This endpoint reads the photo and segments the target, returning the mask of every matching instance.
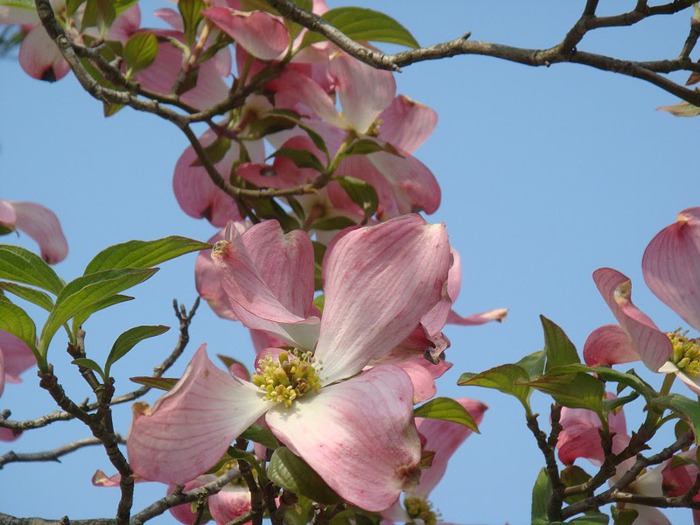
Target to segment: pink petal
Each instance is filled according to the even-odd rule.
[[[4,374],[0,373],[0,377],[4,377],[7,382],[14,383],[20,383],[19,374],[36,364],[36,360],[32,351],[24,342],[14,335],[0,329],[0,350],[4,363]]]
[[[1,199],[0,200],[0,223],[4,224],[4,225],[9,227],[13,226],[16,220],[16,213],[14,208],[11,202]]]
[[[10,429],[0,427],[0,442],[9,442],[14,441],[21,436],[22,432],[16,432]]]
[[[134,471],[145,479],[176,484],[184,484],[211,468],[225,453],[232,440],[252,424],[272,405],[262,399],[260,390],[252,384],[236,379],[214,366],[206,355],[205,345],[201,345],[188,366],[182,378],[171,391],[157,401],[150,411],[135,414],[128,440],[129,460]]]
[[[200,251],[195,266],[195,282],[197,291],[202,298],[206,300],[209,305],[212,309],[219,317],[231,320],[238,320],[230,304],[228,297],[221,286],[214,264],[211,258],[211,249]],[[208,240],[211,245],[223,239],[224,235],[224,231],[222,230]],[[243,222],[234,223],[236,228],[245,227]]]
[[[141,12],[138,4],[135,4],[122,13],[114,22],[110,28],[105,40],[111,40],[118,41],[125,44],[129,38],[139,30],[141,26]]]
[[[398,95],[392,102],[380,115],[379,137],[383,140],[404,151],[412,153],[431,135],[435,128],[438,120],[437,114],[434,110],[403,95]]]
[[[219,492],[209,497],[208,500],[209,510],[217,525],[225,525],[245,514],[251,510],[251,500],[250,493],[247,487],[241,486],[235,486],[228,484]],[[191,519],[188,523],[194,523]],[[250,521],[244,523],[251,523]]]
[[[356,229],[342,237],[327,253],[323,265],[325,304],[321,329],[315,355],[324,364],[323,375],[328,383],[358,373],[371,359],[378,359],[389,352],[413,331],[423,316],[440,300],[450,264],[449,241],[443,224],[429,225],[419,215],[407,215],[375,226]]]
[[[646,249],[643,257],[642,266],[645,281],[654,294],[671,308],[695,329],[700,331],[700,207],[686,209],[678,215],[678,221],[663,230],[655,236]]]
[[[188,503],[176,506],[169,509],[171,515],[182,524],[189,525],[195,523],[196,519],[196,514],[193,512],[192,503]],[[216,476],[212,475],[202,475],[191,481],[184,484],[183,491],[186,492],[196,489],[216,479]],[[178,486],[172,484],[168,486],[167,493],[169,495],[173,493]]]
[[[419,476],[420,442],[412,417],[412,387],[409,377],[397,367],[384,364],[347,381],[323,388],[316,396],[301,398],[291,408],[275,407],[265,417],[275,435],[296,454],[303,458],[342,498],[353,504],[370,511],[380,511],[392,505],[403,491],[411,488]]]
[[[318,319],[309,316],[312,304],[314,287],[313,264],[313,248],[307,233],[297,229],[285,235],[277,221],[271,220],[256,225],[242,235],[232,229],[229,241],[222,241],[211,255],[222,286],[228,296],[235,315],[250,329],[264,330],[293,343],[297,342],[304,348],[312,349],[316,339]]]
[[[4,389],[6,377],[5,371],[4,358],[4,357],[2,352],[0,348],[0,397],[4,393]]]
[[[202,15],[211,21],[221,30],[227,34],[250,54],[255,57],[262,60],[273,60],[283,53],[289,46],[289,34],[283,22],[267,13],[259,11],[248,12],[238,11],[224,7],[215,7],[202,11]]]
[[[410,377],[414,392],[413,399],[414,404],[420,403],[431,398],[436,394],[437,390],[434,377],[427,369],[412,361],[405,361],[396,364]]]
[[[598,289],[624,331],[629,335],[644,364],[655,373],[672,356],[672,345],[670,341],[644,313],[634,306],[631,300],[631,282],[624,274],[609,268],[601,268],[594,272],[593,277]]]
[[[374,68],[340,51],[330,62],[330,73],[336,78],[337,86],[336,90],[342,107],[344,117],[349,123],[352,129],[361,134],[367,133],[379,114],[391,104],[396,90],[396,84],[392,73],[387,71]]]
[[[112,488],[120,486],[121,478],[121,474],[118,473],[111,476],[107,476],[102,470],[98,469],[93,476],[91,481],[94,486],[99,487],[107,487]]]
[[[584,345],[583,353],[584,361],[590,366],[606,366],[631,362],[642,359],[635,348],[632,340],[620,326],[616,325],[606,325],[593,331],[589,336]]]
[[[31,202],[12,202],[16,215],[15,226],[35,240],[39,245],[42,258],[49,264],[54,264],[63,260],[67,256],[68,250],[67,242],[57,217],[51,210],[39,204]]]
[[[695,394],[700,395],[700,376],[690,376],[681,370],[673,363],[669,361],[662,366],[659,370],[659,372],[668,374],[673,373],[687,386],[692,390]]]
[[[419,485],[414,490],[411,495],[426,498],[442,478],[446,470],[448,461],[457,449],[473,432],[463,425],[448,421],[426,418],[416,418],[416,423],[419,433],[425,440],[423,450],[435,452],[431,466],[422,471]],[[478,425],[482,420],[484,414],[488,407],[479,401],[463,398],[456,399],[470,414]]]
[[[495,309],[463,317],[452,310],[450,312],[447,319],[447,323],[463,326],[478,326],[492,321],[501,322],[506,319],[508,312],[508,308],[498,308]]]
[[[51,82],[61,79],[70,71],[70,67],[61,54],[57,46],[49,36],[43,26],[39,25],[30,30],[21,43],[19,53],[19,61],[22,68],[27,74],[33,78],[40,80],[45,80]]]

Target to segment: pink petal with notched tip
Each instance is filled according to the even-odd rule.
[[[67,257],[68,247],[66,239],[57,216],[49,209],[39,204],[31,202],[11,202],[16,214],[15,227],[23,231],[38,243],[42,258],[51,265],[59,262]]]
[[[221,285],[228,296],[232,308],[237,318],[248,328],[266,331],[293,344],[297,344],[302,348],[313,349],[317,334],[318,318],[308,316],[312,305],[314,284],[313,271],[313,248],[307,233],[299,230],[284,234],[277,221],[269,220],[254,226],[242,236],[236,231],[232,230],[228,241],[224,241],[213,253],[212,257]]]
[[[391,506],[403,491],[411,488],[419,476],[420,440],[413,421],[412,386],[409,377],[396,366],[384,365],[372,369],[352,379],[323,388],[318,394],[300,398],[289,409],[279,405],[266,414],[266,420],[274,434],[296,454],[303,458],[343,499],[366,510],[379,511]]]
[[[215,7],[202,11],[202,15],[216,25],[219,29],[227,34],[240,46],[253,56],[262,60],[273,60],[282,54],[289,46],[289,34],[283,22],[267,13],[259,11],[246,12],[233,10],[225,7]]]
[[[430,467],[422,471],[419,485],[412,491],[410,495],[426,498],[443,477],[449,460],[460,445],[474,432],[465,426],[454,422],[428,418],[415,418],[419,434],[425,439],[423,449],[435,453]],[[482,420],[488,406],[479,401],[463,398],[454,399],[466,409],[478,425]]]
[[[619,325],[606,325],[593,331],[589,336],[584,344],[583,355],[585,363],[590,366],[606,366],[631,362],[640,360],[641,358],[628,334]]]
[[[322,375],[327,383],[351,376],[362,369],[366,364],[387,354],[413,331],[423,316],[440,300],[450,263],[449,241],[443,224],[429,225],[419,215],[408,215],[391,220],[376,226],[359,228],[346,234],[329,249],[323,263],[325,302],[322,324],[315,355],[324,365]]]
[[[45,80],[51,82],[61,79],[70,71],[70,67],[61,54],[59,49],[56,44],[50,37],[42,25],[38,25],[30,30],[21,42],[19,53],[19,63],[23,70],[31,77],[40,80]]]
[[[391,103],[394,97],[396,89],[396,85],[392,72],[377,69],[361,62],[343,52],[339,52],[330,62],[329,71],[336,80],[336,91],[342,108],[343,116],[353,130],[360,134],[366,134],[375,120]]]
[[[184,484],[211,468],[222,456],[232,441],[269,409],[273,404],[262,399],[261,391],[252,384],[236,379],[213,365],[207,356],[203,344],[195,354],[182,377],[171,391],[157,401],[152,408],[144,413],[135,414],[128,439],[127,449],[131,466],[144,479],[176,484]]]
[[[700,332],[700,207],[694,207],[679,213],[677,222],[669,226],[656,235],[645,250],[642,262],[642,268],[645,281],[654,294],[694,328]]]
[[[408,153],[413,153],[432,133],[436,126],[438,117],[434,110],[403,95],[395,96],[391,104],[379,115],[379,138]]]
[[[666,335],[660,331],[652,321],[631,302],[631,282],[624,274],[609,268],[600,268],[593,273],[594,280],[601,294],[622,328],[630,337],[644,364],[655,373],[672,356],[672,344]]]
[[[32,351],[24,342],[14,335],[6,331],[0,330],[0,353],[2,356],[4,364],[2,368],[4,369],[4,374],[0,372],[0,378],[4,377],[5,380],[10,383],[20,383],[19,375],[24,371],[36,364],[36,360]]]

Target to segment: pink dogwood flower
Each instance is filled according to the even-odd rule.
[[[19,230],[24,232],[36,241],[39,245],[42,258],[49,264],[54,264],[60,262],[67,256],[68,248],[66,239],[56,215],[49,209],[39,204],[31,202],[21,202],[4,200],[0,199],[0,235],[4,229],[12,231]]]
[[[594,279],[605,300],[618,321],[620,325],[608,325],[597,329],[589,336],[584,348],[584,360],[590,365],[623,363],[641,359],[651,371],[664,373],[673,373],[695,392],[700,394],[700,345],[697,339],[687,337],[687,332],[663,333],[652,321],[631,302],[631,282],[627,277],[615,270],[604,268],[594,272]],[[645,251],[642,263],[642,268],[645,280],[654,294],[668,305],[696,330],[700,330],[700,208],[692,208],[679,213],[677,222],[669,226],[656,235]]]
[[[395,365],[382,365],[363,371],[366,365],[391,351],[416,327],[422,317],[440,300],[450,264],[449,242],[443,225],[429,225],[416,214],[348,232],[329,249],[323,264],[325,304],[321,320],[313,313],[313,249],[307,233],[296,230],[285,235],[275,220],[258,224],[241,235],[234,229],[212,251],[216,267],[235,314],[247,327],[268,332],[294,347],[272,351],[260,359],[251,383],[234,377],[213,366],[201,346],[178,384],[149,410],[135,417],[128,442],[129,459],[135,471],[147,479],[181,484],[206,471],[220,459],[233,439],[264,414],[266,424],[283,444],[305,460],[344,500],[370,511],[380,511],[390,506],[419,479],[420,441],[412,416],[413,387],[407,374]]]

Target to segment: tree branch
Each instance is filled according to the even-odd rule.
[[[60,462],[59,458],[65,455],[85,447],[103,444],[99,439],[93,437],[91,438],[86,438],[72,442],[52,450],[32,453],[15,453],[13,450],[0,457],[0,470],[7,464],[17,462],[46,462],[51,461]],[[119,443],[124,444],[125,442],[121,436],[117,434],[116,437]]]

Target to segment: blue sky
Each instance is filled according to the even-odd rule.
[[[480,434],[469,439],[455,457],[432,499],[446,521],[464,523],[528,523],[531,487],[543,461],[516,401],[491,391],[455,386],[459,375],[514,361],[544,346],[538,316],[542,313],[563,327],[580,350],[592,329],[615,321],[594,286],[590,273],[602,266],[614,267],[632,278],[635,303],[666,330],[682,326],[682,321],[644,287],[640,267],[642,252],[655,233],[675,220],[676,212],[700,204],[697,164],[698,119],[677,119],[654,108],[676,102],[672,96],[640,81],[568,64],[536,69],[483,57],[460,57],[410,66],[397,76],[399,91],[434,108],[440,117],[437,130],[416,155],[435,172],[444,192],[440,210],[428,220],[446,222],[451,241],[463,258],[463,288],[456,309],[463,314],[499,307],[511,308],[506,323],[473,328],[449,327],[451,371],[439,382],[440,395],[478,398],[489,405]],[[193,220],[180,211],[171,190],[172,170],[187,141],[172,125],[127,109],[105,120],[100,105],[83,92],[71,77],[51,85],[27,78],[12,59],[0,60],[0,198],[37,201],[52,208],[60,217],[71,247],[68,259],[56,268],[65,279],[76,278],[93,255],[108,245],[132,239],[151,239],[176,234],[206,240],[214,231],[206,222]],[[536,7],[522,3],[450,1],[426,3],[375,1],[370,5],[399,19],[424,46],[472,31],[472,38],[535,48],[553,46],[577,19],[582,2],[540,1]],[[93,488],[89,480],[96,467],[112,472],[107,459],[95,448],[66,457],[61,464],[8,465],[0,475],[2,511],[17,515],[105,517],[114,510],[119,491]],[[170,303],[174,297],[189,305],[195,299],[192,256],[166,264],[152,280],[134,290],[138,299],[92,318],[87,326],[87,351],[100,362],[119,333],[136,324],[175,324]],[[678,53],[687,33],[689,13],[647,21],[631,29],[605,30],[586,39],[580,49],[634,59],[671,58]],[[232,323],[218,320],[204,304],[192,325],[189,356],[200,343],[208,342],[210,354],[225,353],[250,362],[254,354],[246,332]],[[144,344],[113,368],[120,392],[129,389],[128,375],[147,374],[176,342],[175,330]],[[29,371],[22,385],[7,387],[0,408],[11,408],[18,419],[35,417],[53,409]],[[0,444],[0,450],[37,451],[86,435],[78,423],[63,423],[27,434],[10,446]],[[57,339],[50,353],[60,378],[72,371]],[[136,510],[164,492],[164,486],[139,486]],[[84,385],[65,379],[74,400],[88,397]],[[129,407],[121,408],[117,426],[126,435],[130,419]],[[534,399],[544,426],[549,416],[545,398]],[[6,237],[2,240],[32,247],[31,239]],[[615,8],[633,8],[634,2],[615,2]],[[688,511],[675,513],[679,520],[689,519]],[[182,372],[185,360],[171,375]]]

